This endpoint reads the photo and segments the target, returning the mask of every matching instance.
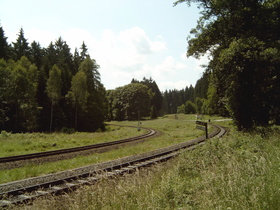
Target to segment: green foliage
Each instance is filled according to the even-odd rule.
[[[87,51],[87,47],[83,41],[80,54],[77,49],[73,57],[71,50],[67,43],[60,37],[55,42],[51,42],[47,48],[41,48],[40,44],[34,41],[30,45],[24,35],[23,29],[21,28],[16,41],[11,45],[8,44],[2,27],[0,27],[0,41],[1,45],[0,52],[0,129],[14,132],[58,130],[64,127],[72,128],[76,127],[77,118],[73,113],[77,111],[77,106],[71,106],[67,95],[69,92],[73,93],[74,87],[78,86],[79,80],[86,84],[86,92],[79,92],[87,94],[79,95],[74,95],[80,110],[81,109],[85,110],[78,113],[79,121],[78,130],[94,131],[98,129],[104,129],[104,122],[107,104],[105,96],[106,92],[100,80],[100,75],[98,71],[99,66],[96,64],[95,60],[91,59]],[[78,80],[75,76],[79,70],[85,75],[86,81],[79,76]],[[49,117],[49,116],[51,116],[51,123]]]
[[[3,130],[1,132],[1,137],[6,138],[7,138],[12,134],[7,132]]]
[[[196,105],[191,101],[187,101],[185,104],[185,111],[184,109],[186,115],[187,114],[194,114],[198,112],[196,112],[197,108],[196,110]]]
[[[109,112],[114,120],[136,120],[141,118],[150,116],[150,110],[151,99],[153,96],[149,90],[147,86],[140,83],[132,83],[125,86],[117,88],[117,89],[108,93],[108,99],[110,107],[109,108]]]
[[[202,77],[198,80],[197,80],[194,91],[194,98],[205,98],[206,100],[207,96],[207,92],[209,85],[209,74],[205,73],[204,73]]]
[[[186,89],[178,90],[171,90],[167,91],[167,89],[163,94],[163,113],[168,114],[176,114],[179,106],[181,106],[187,101],[194,101],[194,93],[195,89],[191,84],[190,86],[185,88]]]
[[[13,56],[14,60],[18,60],[21,59],[22,56],[29,58],[29,53],[30,47],[29,49],[29,44],[24,36],[24,32],[22,28],[21,28],[19,32],[18,37],[15,43],[13,43]]]
[[[239,130],[247,130],[259,125],[267,125],[270,121],[279,124],[279,109],[276,105],[280,103],[279,90],[279,66],[280,62],[279,51],[279,16],[280,6],[279,1],[262,1],[248,0],[250,1],[235,0],[225,1],[181,0],[174,3],[176,4],[184,2],[188,4],[197,3],[201,9],[201,15],[196,28],[191,31],[192,37],[189,39],[188,56],[198,57],[206,53],[210,53],[212,58],[207,69],[211,74],[211,84],[212,92],[209,99],[211,104],[213,101],[214,88],[219,97],[218,104],[226,107],[232,116]],[[222,107],[218,107],[219,113]]]
[[[72,102],[75,107],[78,106],[82,108],[84,110],[86,109],[87,99],[89,94],[87,90],[86,76],[84,72],[83,71],[79,71],[75,76],[73,76],[71,84],[72,84],[71,89],[72,90],[68,92],[69,97],[71,98]]]
[[[49,72],[49,77],[46,84],[46,91],[48,96],[51,100],[53,104],[57,104],[61,98],[61,88],[62,84],[61,77],[61,71],[55,64]]]
[[[85,111],[87,106],[87,101],[89,94],[87,90],[86,76],[84,72],[83,71],[79,71],[75,76],[73,76],[71,84],[72,84],[71,89],[66,96],[67,97],[69,98],[75,108],[75,113],[76,111],[75,118],[75,129],[77,126],[77,119],[78,111],[79,107],[82,111]]]
[[[99,65],[92,59],[88,56],[85,60],[82,61],[79,70],[85,73],[86,79],[87,92],[83,92],[85,93],[83,98],[87,98],[86,111],[81,115],[85,122],[79,124],[80,127],[77,129],[81,130],[94,131],[98,129],[104,129],[104,122],[107,110],[106,109],[106,91],[103,85],[100,80],[100,75],[98,71]]]
[[[5,124],[8,119],[7,118],[7,114],[10,109],[7,105],[8,104],[11,102],[11,91],[12,79],[11,68],[9,64],[3,59],[0,59],[0,125],[4,127]]]
[[[20,60],[13,64],[12,63],[11,82],[12,85],[11,90],[11,99],[10,104],[13,107],[15,114],[14,116],[11,116],[11,121],[15,122],[15,130],[18,131],[22,130],[27,131],[32,131],[36,129],[37,123],[37,114],[38,114],[36,98],[37,84],[37,80],[38,74],[37,67],[30,62],[27,58],[23,56]]]
[[[156,119],[160,114],[160,112],[162,108],[163,102],[163,98],[161,93],[156,83],[152,78],[148,79],[145,78],[145,76],[141,82],[140,80],[140,82],[134,79],[133,79],[131,83],[140,83],[146,85],[149,89],[149,94],[151,97],[151,116],[150,114],[151,119]]]
[[[2,59],[2,58],[6,60],[8,60],[9,56],[10,46],[9,46],[7,41],[7,37],[5,37],[4,31],[1,25],[0,26],[0,59]]]
[[[61,95],[62,82],[61,79],[61,71],[55,64],[49,72],[49,77],[46,84],[46,90],[47,94],[51,101],[51,113],[50,128],[50,133],[52,130],[53,124],[52,126],[53,120],[53,107],[58,103],[62,96]]]

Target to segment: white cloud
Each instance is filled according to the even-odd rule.
[[[186,59],[185,53],[177,57],[173,54],[169,54],[172,50],[167,49],[167,45],[164,38],[160,35],[154,38],[149,37],[144,30],[139,27],[134,27],[122,31],[118,33],[108,29],[99,34],[93,34],[86,30],[78,28],[73,28],[53,34],[46,31],[34,29],[25,32],[29,42],[35,40],[39,42],[43,47],[47,47],[51,41],[55,41],[60,36],[64,39],[74,52],[75,47],[80,48],[83,40],[88,47],[91,57],[95,59],[100,66],[100,71],[102,82],[107,89],[111,89],[128,84],[134,78],[140,80],[144,77],[148,78],[151,77],[156,81],[161,91],[168,89],[181,89],[194,83],[203,71],[200,65],[207,64],[208,60],[206,56],[198,60],[191,57]]]
[[[93,46],[94,55],[102,67],[103,68],[121,68],[124,70],[130,70],[134,71],[136,67],[138,68],[142,65],[147,61],[149,55],[162,51],[166,49],[165,43],[162,41],[152,41],[146,34],[144,30],[138,27],[135,27],[130,29],[124,30],[117,34],[110,30],[103,31],[101,40],[95,43],[95,46]]]

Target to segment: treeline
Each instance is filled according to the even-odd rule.
[[[167,89],[163,94],[163,114],[174,114],[178,113],[191,114],[207,114],[212,115],[214,114],[222,116],[229,116],[229,113],[225,106],[218,100],[218,96],[216,93],[212,93],[212,88],[210,84],[211,79],[210,74],[205,72],[201,78],[197,81],[195,87],[191,85],[186,87],[185,89],[177,90],[171,90],[167,91]],[[216,100],[212,99],[216,98]]]
[[[65,41],[60,36],[55,42],[51,42],[47,48],[42,48],[39,43],[34,41],[30,45],[24,36],[24,32],[21,28],[15,43],[8,43],[2,27],[0,27],[0,130],[5,130],[15,132],[43,131],[66,130],[93,131],[104,128],[104,122],[107,111],[106,98],[106,91],[100,80],[99,67],[95,60],[90,58],[87,47],[84,42],[78,51],[77,47],[72,55],[71,50]]]
[[[143,78],[143,80],[139,81],[135,79],[132,79],[131,83],[122,87],[119,87],[114,90],[107,90],[108,110],[108,120],[135,120],[140,119],[144,117],[149,117],[150,119],[154,119],[161,115],[162,109],[163,98],[161,93],[155,81],[151,78],[149,79]]]
[[[60,130],[64,127],[84,131],[93,131],[104,128],[103,121],[108,120],[133,120],[145,117],[155,118],[163,114],[186,113],[215,114],[232,117],[239,130],[249,130],[257,126],[266,126],[273,123],[280,124],[280,73],[279,69],[280,63],[279,19],[280,15],[280,1],[242,0],[215,1],[193,0],[178,0],[175,4],[183,2],[189,4],[194,3],[199,4],[201,11],[201,16],[196,28],[191,31],[192,36],[188,40],[188,56],[199,57],[206,53],[210,54],[211,59],[202,78],[196,82],[195,88],[191,86],[181,90],[171,90],[160,93],[154,80],[144,78],[141,82],[133,79],[130,84],[111,90],[106,91],[101,82],[98,65],[88,54],[86,45],[83,43],[80,49],[71,54],[69,46],[60,38],[46,48],[42,48],[39,43],[34,41],[29,45],[21,28],[16,42],[9,44],[3,30],[0,26],[0,129],[17,132],[26,131],[47,131]]]

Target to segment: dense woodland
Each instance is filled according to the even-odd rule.
[[[65,41],[60,36],[55,42],[51,42],[47,48],[43,48],[35,41],[30,44],[24,36],[24,30],[20,29],[17,40],[11,44],[7,43],[7,38],[4,33],[4,29],[0,27],[0,86],[0,130],[4,130],[16,132],[47,131],[65,130],[66,131],[74,130],[87,131],[93,131],[104,128],[104,122],[106,115],[106,91],[100,80],[99,67],[95,60],[90,58],[87,47],[83,42],[80,49],[75,49],[74,55]]]
[[[211,59],[206,71],[209,74],[210,82],[207,94],[209,105],[217,104],[220,110],[224,106],[233,119],[239,130],[249,130],[256,126],[265,126],[271,123],[280,123],[280,57],[280,35],[279,31],[280,25],[280,0],[223,0],[219,1],[209,0],[178,0],[175,5],[180,3],[195,4],[201,9],[201,16],[198,22],[197,27],[191,30],[191,34],[188,38],[188,43],[187,56],[199,57],[207,53]]]
[[[192,30],[188,40],[188,47],[187,56],[198,57],[207,53],[211,59],[203,75],[197,82],[194,88],[192,85],[181,90],[160,91],[155,81],[151,78],[140,81],[132,79],[131,83],[113,90],[106,90],[101,82],[99,71],[99,65],[89,56],[87,47],[84,42],[79,49],[75,48],[74,55],[66,42],[60,37],[46,48],[42,48],[38,42],[27,43],[22,27],[15,42],[8,43],[3,29],[0,25],[0,129],[15,132],[48,131],[95,131],[99,129],[103,130],[105,120],[134,120],[146,117],[153,119],[166,114],[186,113],[213,114],[232,117],[239,130],[248,130],[256,126],[265,126],[272,123],[280,125],[280,55],[279,51],[280,47],[279,33],[280,23],[280,0],[229,0],[225,1],[201,0],[179,0],[174,5],[181,3],[198,4],[201,9],[201,17],[196,28]]]
[[[1,100],[0,105],[0,130],[5,130],[14,132],[51,131],[58,131],[71,132],[75,130],[82,131],[95,131],[99,129],[104,130],[104,121],[117,120],[134,120],[146,118],[154,119],[165,114],[176,114],[178,110],[178,106],[183,107],[187,100],[195,103],[201,100],[205,100],[208,87],[208,77],[204,77],[199,80],[194,88],[191,86],[181,91],[176,90],[161,92],[156,83],[152,78],[145,78],[141,81],[132,78],[131,83],[113,90],[105,90],[101,82],[100,75],[98,71],[99,65],[92,59],[88,53],[87,47],[84,43],[72,54],[70,49],[66,42],[60,36],[55,42],[51,42],[47,48],[43,48],[35,41],[30,44],[24,36],[24,32],[21,27],[16,42],[9,44],[5,36],[4,29],[0,27],[1,50],[0,65],[0,96]],[[190,113],[203,112],[194,105],[194,111],[190,112],[185,110],[179,112]]]

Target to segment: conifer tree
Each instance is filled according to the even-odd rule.
[[[20,60],[21,57],[24,56],[28,58],[29,60],[30,56],[30,50],[29,43],[28,43],[26,38],[24,36],[24,32],[22,27],[19,32],[17,40],[13,43],[13,47],[14,59],[15,61]]]
[[[9,46],[7,42],[7,37],[5,37],[5,34],[3,29],[1,25],[0,26],[0,59],[3,58],[4,60],[8,60],[9,56]]]
[[[80,58],[81,56],[81,61],[83,61],[89,56],[88,51],[88,49],[84,42],[84,40],[82,44],[82,45],[80,49],[81,49]]]

